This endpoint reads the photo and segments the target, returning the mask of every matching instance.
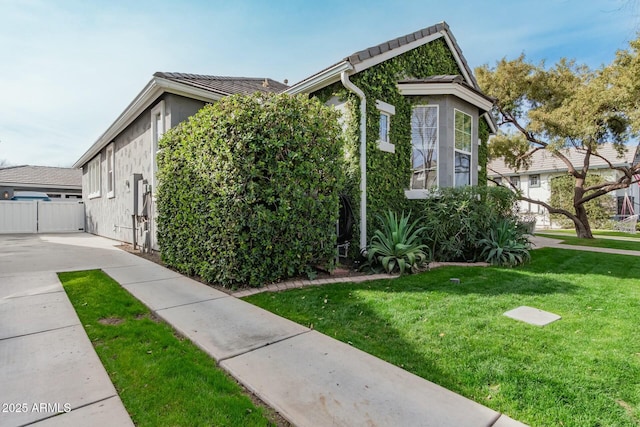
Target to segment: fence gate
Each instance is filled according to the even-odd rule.
[[[85,214],[83,202],[67,201],[0,201],[0,234],[19,233],[45,233],[78,232],[84,231]]]

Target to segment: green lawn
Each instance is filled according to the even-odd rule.
[[[621,237],[625,237],[637,239],[640,241],[640,233],[634,234],[619,231],[607,230],[592,230],[592,234],[595,236],[604,236]],[[570,235],[576,237],[576,232],[572,229],[554,229],[552,230],[548,230],[542,231],[543,235],[546,232],[556,234],[563,234]],[[536,234],[540,234],[537,231]]]
[[[446,268],[393,280],[383,280],[357,284],[337,284],[250,296],[246,300],[343,341],[525,423],[535,426],[639,426],[640,420],[640,259],[635,257],[545,248],[532,252],[533,262],[520,268]],[[522,305],[532,306],[561,315],[563,319],[545,327],[538,327],[506,318],[502,313]],[[457,285],[448,280],[455,277],[462,281]]]
[[[89,271],[58,274],[60,279],[85,329],[134,423],[139,426],[263,426],[272,424],[267,417],[269,410],[255,406],[239,385],[216,366],[213,360],[189,341],[180,337],[165,323],[152,318],[148,309],[102,271]]]
[[[552,238],[557,239],[561,239],[563,244],[578,246],[583,246],[607,248],[614,249],[631,250],[640,251],[640,240],[634,241],[620,240],[608,239],[604,238],[584,239],[578,238],[574,236],[564,236],[552,234],[536,233],[537,236]]]

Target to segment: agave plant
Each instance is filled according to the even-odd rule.
[[[381,229],[376,230],[369,246],[367,256],[368,260],[367,264],[371,267],[381,266],[388,274],[397,271],[401,274],[409,273],[424,263],[428,258],[427,253],[428,247],[420,242],[421,234],[425,229],[425,227],[416,228],[420,220],[409,223],[410,214],[405,216],[404,211],[399,219],[395,212],[389,211],[383,216],[377,216],[382,225]]]
[[[516,225],[513,221],[505,220],[500,220],[496,224],[483,239],[479,240],[478,244],[482,249],[481,256],[488,262],[495,265],[513,266],[521,264],[530,260],[530,256],[529,252],[530,246],[528,239],[519,231]]]

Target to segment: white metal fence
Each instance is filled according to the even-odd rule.
[[[84,231],[85,213],[83,202],[57,201],[0,201],[0,234],[19,233],[43,233],[76,232]]]

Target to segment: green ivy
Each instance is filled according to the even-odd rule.
[[[201,276],[205,281],[228,286],[243,284],[257,286],[309,272],[312,266],[332,267],[335,255],[338,206],[338,190],[343,187],[343,155],[340,142],[341,134],[337,112],[306,96],[256,94],[251,96],[230,96],[205,107],[187,121],[167,132],[160,142],[158,204],[158,237],[163,261],[185,274]]]
[[[421,101],[416,97],[404,97],[397,88],[397,82],[402,79],[413,78],[420,79],[435,75],[461,75],[460,70],[451,51],[443,39],[437,39],[431,42],[367,69],[351,77],[351,81],[365,93],[367,102],[367,222],[373,224],[374,218],[390,210],[395,211],[410,210],[416,207],[415,201],[407,200],[404,191],[408,186],[411,176],[411,124],[412,104]],[[342,191],[349,195],[355,212],[359,210],[359,100],[356,95],[348,91],[339,81],[312,94],[325,103],[333,97],[346,101],[349,113],[346,119],[346,134],[344,151],[355,154],[348,159],[347,181]],[[377,99],[395,106],[395,115],[391,118],[390,139],[395,145],[395,154],[383,152],[377,148],[379,121],[379,113],[375,105]],[[486,160],[486,141],[488,137],[488,128],[485,123],[480,132],[480,137],[483,143],[479,160],[484,168]],[[355,229],[352,247],[359,248],[358,233]],[[479,175],[479,183],[486,184],[486,168]],[[373,235],[373,227],[368,227],[368,239]]]

